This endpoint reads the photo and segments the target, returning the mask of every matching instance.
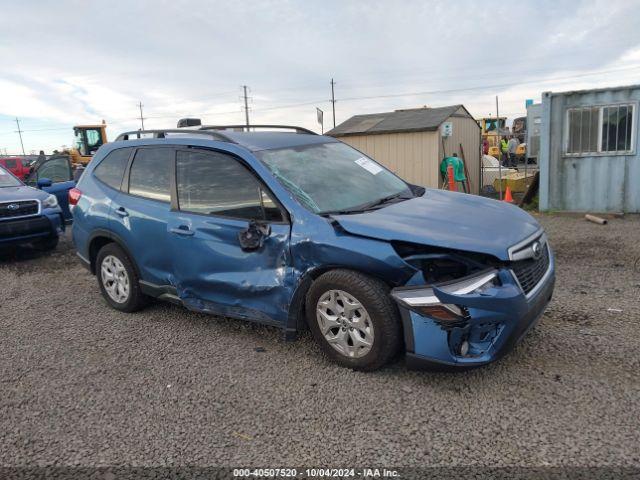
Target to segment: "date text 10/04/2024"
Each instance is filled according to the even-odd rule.
[[[340,468],[307,468],[303,469],[287,468],[258,468],[254,469],[244,468],[233,470],[233,477],[252,477],[256,478],[263,477],[282,477],[325,478],[329,477],[344,478],[348,477],[369,478],[395,478],[399,477],[399,473],[395,470],[375,468],[366,468],[358,469],[348,468],[344,469]]]

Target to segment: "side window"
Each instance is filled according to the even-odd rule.
[[[142,148],[137,151],[131,167],[129,181],[129,193],[135,195],[166,202],[170,202],[170,172],[173,162],[175,151],[171,148]]]
[[[37,179],[49,178],[54,183],[70,181],[72,178],[72,173],[69,160],[66,156],[52,158],[41,164],[37,171]]]
[[[87,139],[87,143],[90,148],[96,148],[102,145],[102,141],[100,133],[100,130],[96,129],[87,129],[86,132]]]
[[[254,175],[232,156],[215,152],[178,152],[176,175],[179,209],[184,211],[246,219],[281,221],[282,216],[277,205],[263,189]]]
[[[13,169],[17,167],[17,163],[15,159],[6,159],[5,162],[6,167],[9,169]]]
[[[81,155],[87,155],[87,152],[85,146],[83,130],[79,129],[74,129],[74,147],[78,150]]]
[[[107,185],[115,189],[120,189],[125,169],[132,149],[130,148],[121,148],[123,149],[112,150],[98,165],[94,171],[94,176]]]

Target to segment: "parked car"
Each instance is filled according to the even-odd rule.
[[[18,244],[30,244],[39,250],[52,250],[57,246],[59,236],[65,228],[62,212],[55,195],[27,186],[19,179],[0,165],[0,247]]]
[[[296,129],[297,133],[261,131],[242,132],[203,127],[199,130],[165,130],[146,134],[162,138],[139,138],[146,132],[130,132],[101,147],[70,196],[73,214],[73,239],[80,259],[93,274],[108,305],[126,313],[141,309],[151,297],[178,303],[192,310],[279,326],[289,339],[308,326],[326,354],[341,365],[371,371],[387,363],[403,348],[411,366],[474,367],[494,361],[509,350],[539,319],[551,297],[555,280],[553,256],[544,231],[533,217],[513,205],[466,194],[429,189],[408,184],[366,155],[335,139]]]
[[[28,176],[31,170],[28,161],[22,158],[18,157],[5,157],[0,159],[0,166],[11,172],[13,175],[22,180],[25,180]]]
[[[24,181],[27,185],[38,188],[44,191],[55,195],[62,212],[65,223],[70,223],[72,219],[68,201],[68,191],[75,187],[76,183],[74,179],[74,173],[69,155],[60,154],[62,155],[54,155],[41,162],[36,164],[29,175]]]

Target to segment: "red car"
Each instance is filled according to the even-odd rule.
[[[0,165],[4,167],[21,180],[25,180],[29,174],[31,170],[26,160],[22,158],[18,157],[7,157],[5,158],[0,158]]]

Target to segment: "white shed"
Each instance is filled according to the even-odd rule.
[[[373,114],[356,115],[326,133],[356,148],[382,164],[410,183],[429,187],[438,188],[442,183],[439,168],[442,159],[455,153],[464,158],[468,171],[471,193],[478,193],[480,181],[480,156],[481,134],[480,128],[475,120],[462,104],[437,108],[420,108]]]

